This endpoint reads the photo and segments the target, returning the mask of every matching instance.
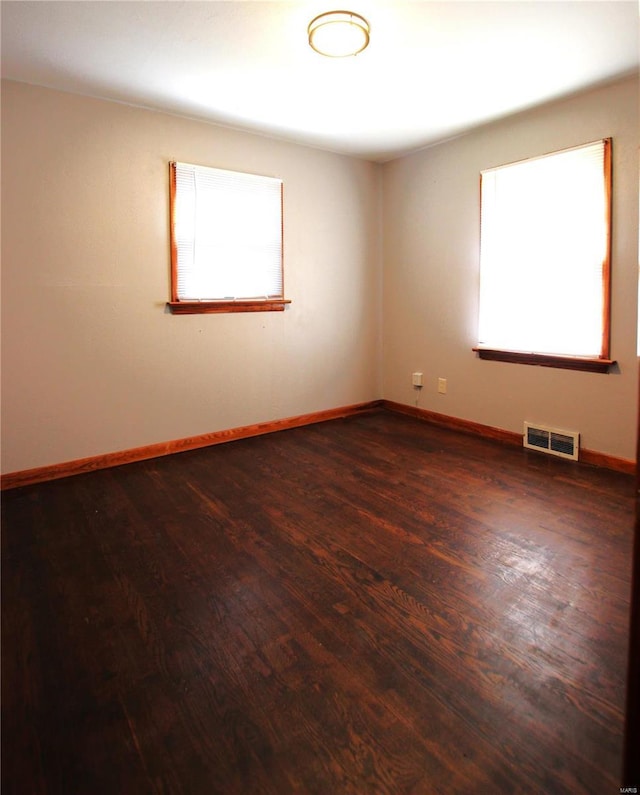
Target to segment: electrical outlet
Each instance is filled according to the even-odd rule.
[[[447,392],[447,379],[445,378],[438,378],[438,393],[442,394],[446,394]]]
[[[415,387],[423,387],[423,372],[414,372],[412,375],[412,385]]]

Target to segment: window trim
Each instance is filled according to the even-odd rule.
[[[169,161],[170,188],[169,217],[170,225],[171,297],[166,306],[172,314],[200,314],[273,311],[283,311],[292,300],[284,298],[284,186],[281,185],[280,197],[281,207],[280,220],[281,250],[281,268],[282,296],[264,298],[220,299],[186,300],[178,298],[178,253],[176,237],[174,233],[175,223],[176,177],[176,169],[177,161]]]
[[[283,311],[287,304],[291,303],[291,299],[253,299],[230,301],[221,299],[217,300],[213,299],[204,301],[187,301],[183,300],[166,302],[172,314],[197,314],[220,313],[278,311]]]
[[[488,360],[531,365],[599,373],[608,373],[616,361],[603,357],[596,358],[572,356],[562,356],[550,354],[540,354],[532,352],[511,351],[503,349],[495,349],[476,346],[471,349],[478,354],[478,358]]]
[[[472,349],[480,359],[601,373],[609,373],[612,366],[616,365],[616,361],[610,358],[611,300],[611,260],[612,238],[612,137],[592,141],[592,145],[601,141],[603,145],[603,153],[606,218],[606,243],[602,271],[603,294],[602,311],[602,334],[600,355],[596,357],[561,355],[499,349],[476,345]],[[551,152],[516,162],[524,162],[540,159],[589,145],[585,144]],[[482,172],[479,181],[480,210],[482,208]],[[513,163],[504,165],[517,165]]]

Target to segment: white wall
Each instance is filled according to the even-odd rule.
[[[558,103],[554,103],[474,131],[459,138],[391,162],[383,167],[384,268],[383,285],[383,391],[386,399],[415,406],[416,394],[411,385],[411,372],[424,371],[426,384],[417,399],[420,408],[520,433],[524,419],[582,433],[581,444],[588,449],[631,460],[635,459],[637,387],[636,334],[638,243],[638,79],[629,78]],[[617,372],[605,375],[479,360],[471,349],[477,342],[479,254],[479,173],[483,169],[610,136],[613,142],[612,356],[618,363]],[[448,378],[448,394],[437,394],[437,377]]]
[[[378,165],[160,113],[5,81],[2,88],[2,472],[12,472],[380,398],[379,362],[380,266]],[[292,303],[284,312],[178,316],[166,313],[165,303],[169,295],[168,162],[174,159],[281,177],[285,184],[285,290]]]

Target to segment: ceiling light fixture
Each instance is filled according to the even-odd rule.
[[[308,26],[309,45],[317,52],[328,57],[342,57],[353,56],[364,50],[369,43],[370,28],[368,21],[358,14],[348,11],[334,11],[324,13],[314,18]]]

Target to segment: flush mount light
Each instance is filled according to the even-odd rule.
[[[334,11],[320,14],[312,20],[308,27],[309,44],[316,52],[329,57],[340,57],[353,56],[364,50],[369,43],[370,28],[366,19],[356,13],[348,11]]]

